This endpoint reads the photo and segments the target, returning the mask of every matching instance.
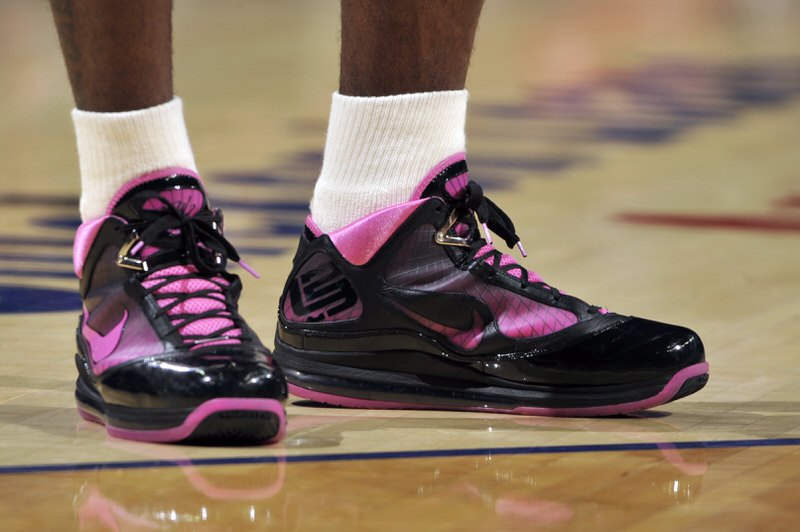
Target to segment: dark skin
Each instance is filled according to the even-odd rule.
[[[172,61],[172,0],[50,0],[76,105],[81,111],[114,112],[142,109],[167,102],[173,98]]]
[[[339,92],[344,95],[363,96],[380,96],[407,93],[463,89],[483,0],[341,0],[341,55]]]
[[[346,95],[375,96],[420,92],[463,89],[483,0],[341,0],[342,43],[339,92]],[[81,111],[116,112],[140,109],[164,103],[173,98],[171,0],[50,0],[76,105]]]

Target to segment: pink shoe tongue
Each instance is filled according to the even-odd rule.
[[[159,196],[170,203],[189,217],[193,216],[201,210],[205,204],[205,197],[202,191],[198,189],[186,188],[178,189],[166,189],[158,192]],[[153,198],[148,200],[144,203],[142,208],[146,210],[157,211],[165,210],[167,207],[159,200]]]
[[[210,210],[200,177],[190,170],[181,168],[168,168],[143,175],[130,181],[121,187],[109,203],[108,214],[119,216],[132,223],[141,220],[145,211],[150,212],[166,211],[169,204],[189,217],[196,215],[203,209]],[[132,253],[145,260],[159,250],[155,247],[144,246],[140,243],[132,249]]]
[[[198,175],[190,170],[178,168],[170,168],[143,175],[128,182],[119,190],[110,203],[109,214],[116,214],[129,220],[137,218],[141,210],[154,211],[161,211],[167,209],[166,205],[159,199],[151,197],[142,203],[136,200],[137,196],[155,193],[165,201],[171,204],[188,216],[194,216],[204,208],[209,209],[202,183]]]
[[[464,153],[457,153],[441,162],[429,171],[415,191],[411,199],[415,200],[427,197],[437,196],[449,201],[457,199],[462,197],[469,181],[469,175]]]
[[[438,164],[428,173],[416,190],[412,199],[435,196],[451,202],[462,198],[470,181],[468,169],[464,153],[457,153]],[[518,267],[506,269],[507,274],[520,279],[522,278],[523,269],[511,255],[500,253],[499,259],[491,252],[495,249],[492,245],[486,244],[474,255],[481,260],[498,268],[514,265]],[[452,235],[463,238],[467,238],[474,233],[474,229],[462,220],[451,228]],[[527,281],[533,283],[543,282],[542,278],[536,273],[532,271],[527,271]]]

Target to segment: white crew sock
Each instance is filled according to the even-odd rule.
[[[76,133],[81,177],[80,213],[83,221],[94,219],[103,215],[111,198],[125,182],[149,172],[170,167],[181,167],[197,171],[183,116],[181,99],[175,97],[169,102],[141,110],[108,113],[73,110],[72,115]]]
[[[454,153],[465,151],[465,125],[468,94],[466,90],[393,95],[378,97],[354,97],[334,92],[321,173],[316,184],[310,208],[315,223],[325,232],[333,231],[381,208],[408,201],[416,187],[432,167]]]

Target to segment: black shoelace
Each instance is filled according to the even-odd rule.
[[[172,259],[188,259],[197,269],[199,273],[210,276],[223,272],[226,268],[228,258],[241,264],[241,259],[233,246],[220,232],[222,221],[221,211],[202,211],[190,217],[171,203],[153,191],[149,194],[143,194],[144,200],[154,199],[165,205],[165,210],[140,209],[142,221],[130,225],[137,233],[141,242],[149,246],[156,247],[160,251],[152,257],[160,262]]]
[[[226,269],[228,259],[241,263],[241,259],[233,246],[221,233],[222,216],[220,211],[203,210],[191,217],[156,193],[142,194],[142,203],[153,198],[164,206],[164,210],[139,209],[141,220],[131,224],[141,243],[141,247],[148,246],[158,250],[147,258],[149,269],[143,281],[156,283],[144,290],[160,303],[156,316],[167,315],[173,326],[165,332],[171,334],[201,320],[212,319],[223,319],[229,321],[230,325],[219,327],[205,334],[180,334],[187,344],[196,345],[211,341],[228,339],[246,341],[251,339],[244,334],[245,328],[243,320],[238,313],[235,298],[230,293],[230,283],[220,276]],[[169,313],[174,309],[190,300],[206,299],[212,308],[196,313]],[[172,284],[193,280],[210,283],[207,287],[189,292],[161,291]],[[154,274],[164,269],[179,265],[194,266],[196,271],[159,276]],[[239,331],[233,336],[226,336],[232,331]]]
[[[510,272],[516,270],[520,271],[519,281],[523,289],[530,285],[528,270],[515,261],[501,266],[503,253],[493,247],[489,231],[493,232],[503,239],[509,248],[518,247],[523,256],[527,256],[518,236],[512,220],[495,203],[485,196],[481,186],[473,181],[469,181],[462,197],[455,202],[455,206],[458,211],[468,214],[467,223],[471,225],[469,220],[474,216],[484,229],[485,239],[476,239],[471,244],[472,255],[474,259],[483,261],[496,269],[514,277]],[[538,282],[550,291],[555,301],[560,300],[561,294],[556,288],[550,286],[543,282]],[[487,246],[491,248],[480,253]]]

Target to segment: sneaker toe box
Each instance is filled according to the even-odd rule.
[[[152,408],[169,407],[192,407],[211,399],[226,398],[284,399],[287,394],[285,381],[280,370],[272,361],[271,356],[263,352],[244,349],[212,349],[201,352],[184,353],[142,359],[118,366],[104,374],[99,384],[106,401],[122,405]]]

